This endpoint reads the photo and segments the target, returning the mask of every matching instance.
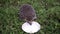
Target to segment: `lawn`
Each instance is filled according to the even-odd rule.
[[[18,13],[19,13],[20,7],[22,4],[28,4],[32,5],[36,12],[37,17],[36,21],[39,22],[39,23],[41,26],[40,32],[39,30],[37,33],[34,34],[60,34],[60,0],[0,0],[0,34],[28,34],[26,33],[23,31],[22,32],[21,26],[23,23],[24,22],[20,20]]]

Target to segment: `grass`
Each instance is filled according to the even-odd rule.
[[[19,20],[18,13],[20,9],[19,9],[22,4],[29,4],[33,6],[33,7],[36,11],[37,16],[37,20],[35,21],[39,22],[40,25],[41,23],[41,30],[38,32],[34,34],[60,34],[60,1],[58,0],[44,0],[46,1],[42,0],[0,0],[0,34],[28,34],[26,33],[23,31],[22,32],[21,26],[23,23],[23,21]],[[46,4],[47,2],[47,6]]]

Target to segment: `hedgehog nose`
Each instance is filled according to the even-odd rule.
[[[30,25],[32,25],[32,21],[28,21],[26,22]]]
[[[32,23],[28,23],[31,25],[32,25]]]

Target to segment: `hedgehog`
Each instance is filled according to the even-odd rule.
[[[19,18],[22,20],[28,22],[31,26],[32,22],[33,21],[36,19],[36,14],[34,9],[31,5],[27,4],[23,4],[25,5],[21,5],[19,13]]]

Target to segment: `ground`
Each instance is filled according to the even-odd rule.
[[[21,25],[23,24],[23,20],[22,22],[19,18],[18,12],[19,14],[20,6],[23,4],[28,4],[32,5],[36,12],[37,17],[36,21],[40,23],[38,24],[41,24],[41,28],[39,32],[35,33],[36,34],[60,34],[60,0],[0,0],[0,34],[28,34],[26,33],[23,31],[22,32]]]

